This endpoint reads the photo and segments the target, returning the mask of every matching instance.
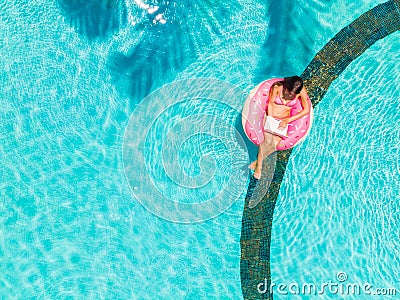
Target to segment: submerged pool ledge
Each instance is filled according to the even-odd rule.
[[[391,0],[375,7],[361,15],[349,25],[340,30],[316,55],[301,75],[307,88],[311,100],[314,107],[320,102],[331,84],[346,68],[350,63],[361,55],[366,50],[377,41],[400,29],[400,0]],[[271,281],[270,264],[270,248],[273,214],[276,202],[289,158],[292,150],[277,152],[277,161],[274,176],[268,190],[256,207],[250,208],[248,204],[257,181],[252,177],[248,187],[242,219],[241,242],[241,264],[240,262],[242,292],[244,299],[272,299],[273,295],[268,288]],[[258,286],[262,292],[258,291]]]

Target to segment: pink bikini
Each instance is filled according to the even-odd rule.
[[[280,105],[284,105],[290,107],[294,107],[296,105],[297,101],[297,97],[292,100],[289,102],[285,104],[283,102],[280,96],[278,95],[277,95],[274,102],[276,103],[274,104]],[[278,100],[280,101],[277,101]]]

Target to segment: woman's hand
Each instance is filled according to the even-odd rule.
[[[282,119],[278,127],[278,129],[282,130],[286,128],[288,125],[288,121],[286,119]]]

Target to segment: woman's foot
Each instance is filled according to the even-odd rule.
[[[257,164],[257,160],[255,161],[254,161],[249,165],[249,169],[254,170],[254,172],[253,176],[257,179],[259,180],[261,176],[262,166],[259,167]]]
[[[256,160],[254,161],[250,164],[248,168],[252,170],[255,170],[256,168],[257,161]]]
[[[259,167],[257,166],[253,175],[258,181],[261,177],[262,167]]]

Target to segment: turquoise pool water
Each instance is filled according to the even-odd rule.
[[[399,33],[397,32],[375,44],[349,66],[345,72],[332,85],[322,101],[315,109],[316,118],[310,137],[293,151],[274,214],[271,250],[271,269],[273,281],[278,283],[314,284],[320,288],[323,283],[338,282],[337,275],[344,272],[348,277],[342,284],[355,284],[360,287],[361,293],[347,295],[345,299],[366,299],[370,297],[361,291],[367,282],[372,286],[365,292],[378,292],[378,288],[397,288],[397,298],[399,289],[398,272],[400,265],[400,249],[399,156],[399,109],[400,89],[397,83],[400,69]],[[340,294],[324,293],[324,299],[337,299]],[[279,299],[288,297],[278,292],[273,297]],[[290,295],[291,299],[302,299],[304,295]]]
[[[142,98],[152,91],[177,80],[203,77],[223,80],[248,93],[263,78],[301,72],[316,53],[338,30],[378,3],[371,1],[355,4],[350,1],[321,2],[238,1],[216,5],[207,0],[197,3],[149,2],[150,8],[141,2],[85,1],[8,1],[0,3],[0,70],[1,74],[0,105],[1,208],[0,219],[0,296],[6,299],[225,299],[241,299],[239,263],[240,257],[240,229],[245,190],[240,190],[243,182],[239,180],[234,202],[217,216],[194,224],[174,223],[154,215],[136,199],[128,185],[123,154],[123,142],[130,116],[138,111]],[[391,200],[398,194],[396,177],[389,178],[386,168],[396,174],[398,162],[379,156],[384,149],[396,156],[396,134],[354,136],[350,140],[360,162],[365,162],[364,153],[377,157],[364,166],[349,159],[340,164],[342,153],[351,147],[343,141],[344,127],[337,125],[338,131],[331,131],[332,120],[326,113],[339,118],[336,101],[322,103],[317,107],[312,135],[293,155],[276,213],[272,246],[273,260],[272,271],[275,278],[309,279],[307,269],[313,267],[329,279],[339,267],[327,262],[348,254],[338,251],[329,239],[320,245],[327,263],[317,266],[314,248],[294,248],[307,245],[306,230],[286,235],[285,223],[293,213],[299,221],[298,211],[288,209],[296,203],[317,203],[340,190],[344,198],[332,197],[336,214],[343,205],[347,222],[356,218],[341,199],[360,199],[351,206],[366,202],[370,208],[358,212],[372,217],[372,211],[380,211],[380,216],[352,223],[353,230],[366,234],[349,236],[353,246],[363,249],[350,248],[353,259],[341,267],[353,280],[364,279],[365,273],[349,270],[364,258],[358,254],[371,244],[378,254],[364,259],[375,273],[368,278],[376,285],[390,284],[397,266],[394,234],[398,236],[398,204]],[[179,202],[193,203],[205,201],[195,193],[178,188],[160,174],[158,148],[165,133],[161,121],[193,115],[195,109],[221,113],[226,132],[218,138],[203,134],[191,138],[174,158],[189,178],[201,174],[216,174],[204,194],[204,198],[217,195],[226,184],[232,156],[226,154],[228,138],[235,136],[234,104],[217,106],[209,111],[198,103],[191,105],[183,103],[174,106],[159,118],[150,111],[140,116],[158,122],[144,143],[147,148],[141,152],[155,186],[163,193],[179,193]],[[380,54],[377,46],[352,65],[324,98],[343,98],[352,91],[348,83],[355,75],[359,85],[354,95],[354,103],[362,102],[365,84],[372,86],[392,110],[399,106],[387,99],[399,97],[399,91],[388,92],[385,81],[395,80],[396,73],[382,70],[391,66],[398,69],[395,60],[378,66],[378,60],[396,52],[396,35],[379,44],[388,51]],[[332,179],[338,186],[329,187],[325,176],[319,175],[308,182],[309,170],[335,171],[351,182]],[[384,130],[384,125],[396,125],[386,112],[381,112],[377,132]],[[315,151],[330,136],[329,155],[321,156]],[[234,148],[241,161],[248,163],[247,150]],[[301,262],[287,260],[284,253],[296,258],[300,251],[303,258]],[[325,219],[321,216],[304,223],[317,225]],[[286,32],[276,38],[274,44],[266,43],[276,32]],[[335,227],[327,235],[332,236],[344,227]],[[307,162],[307,157],[315,157],[314,166]],[[380,195],[371,191],[380,184]],[[374,168],[373,176],[361,176]],[[319,232],[315,237],[321,241],[324,233]],[[346,114],[344,118],[351,121],[353,115]],[[182,127],[185,134],[192,128]],[[158,12],[148,12],[156,6]],[[366,241],[358,244],[360,236]]]

